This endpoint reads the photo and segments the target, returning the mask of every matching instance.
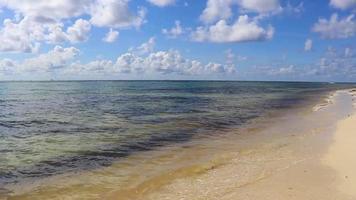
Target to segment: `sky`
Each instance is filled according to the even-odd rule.
[[[315,0],[311,1],[301,0],[60,0],[0,0],[0,80],[124,80],[128,79],[149,80],[157,79],[172,80],[253,80],[278,81],[329,81],[356,82],[356,0]]]

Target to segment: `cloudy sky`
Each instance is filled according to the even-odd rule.
[[[110,79],[200,79],[247,80],[338,81],[356,81],[356,0],[195,0],[30,0],[0,0],[0,80],[27,80]]]

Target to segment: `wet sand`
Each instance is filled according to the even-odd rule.
[[[13,186],[12,190],[17,192],[2,199],[14,200],[33,199],[111,199],[116,200],[167,199],[171,200],[180,199],[208,200],[223,199],[252,200],[261,199],[266,200],[293,199],[297,200],[314,199],[333,200],[337,199],[352,200],[356,199],[353,189],[355,174],[352,170],[356,159],[352,154],[356,145],[356,137],[352,135],[356,117],[350,117],[354,112],[352,97],[349,91],[339,91],[316,107],[307,107],[291,111],[283,115],[273,116],[273,120],[267,119],[258,121],[255,125],[248,126],[236,132],[232,131],[206,140],[196,140],[177,146],[171,146],[155,151],[146,152],[129,157],[108,167],[91,171],[52,177],[38,182],[30,182],[26,184]]]

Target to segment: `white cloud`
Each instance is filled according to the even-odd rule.
[[[336,8],[343,9],[343,10],[356,7],[356,0],[330,0],[330,5]]]
[[[282,75],[291,74],[295,73],[296,69],[294,68],[297,68],[293,65],[290,65],[286,67],[282,67],[273,72],[275,75]]]
[[[32,58],[31,58],[24,60],[20,66],[21,71],[43,71],[45,72],[54,70],[59,69],[65,67],[69,64],[69,61],[71,61],[79,54],[79,50],[73,47],[65,48],[64,48],[60,46],[55,46],[54,49],[44,54],[40,54],[39,56]]]
[[[72,43],[81,42],[86,41],[88,37],[91,27],[88,21],[82,19],[78,19],[73,25],[68,27],[66,32],[63,31],[64,28],[62,23],[58,23],[42,24],[36,22],[27,17],[25,17],[19,21],[15,21],[8,19],[4,19],[4,25],[0,31],[0,40],[2,41],[0,44],[0,51],[9,52],[37,52],[40,46],[40,42],[55,43],[59,43],[68,41]]]
[[[206,23],[211,23],[217,20],[222,19],[227,19],[231,17],[232,16],[231,5],[232,5],[234,1],[232,0],[208,0],[207,3],[206,7],[200,17],[200,21],[201,20]]]
[[[226,73],[230,74],[231,73],[235,73],[236,71],[235,67],[233,66],[235,65],[224,65],[219,63],[215,63],[209,62],[204,68],[204,70],[210,73]]]
[[[143,67],[149,67],[144,65],[145,63],[145,62],[144,58],[142,58],[134,54],[130,53],[126,53],[121,55],[117,58],[115,65],[113,67],[114,72],[127,73],[141,72],[143,71]]]
[[[164,7],[167,6],[172,5],[174,4],[176,0],[146,0],[149,2],[155,5],[160,7]]]
[[[200,20],[206,23],[212,23],[222,19],[229,19],[232,15],[232,6],[239,5],[240,10],[244,12],[253,12],[257,13],[264,14],[281,11],[282,9],[280,5],[279,0],[208,0],[206,6],[206,7],[200,17]]]
[[[43,23],[48,23],[56,21],[60,21],[62,19],[67,19],[73,17],[79,16],[86,12],[87,7],[92,3],[92,0],[64,0],[60,1],[54,0],[38,0],[34,1],[22,0],[0,0],[0,7],[5,7],[12,10],[21,15],[32,19],[35,21]]]
[[[156,41],[154,37],[150,37],[148,41],[143,43],[139,46],[135,48],[131,48],[130,51],[131,52],[135,53],[136,54],[145,54],[153,52],[156,44]]]
[[[235,23],[230,25],[224,20],[219,20],[216,24],[206,27],[198,27],[192,34],[192,39],[199,42],[206,41],[222,43],[225,42],[234,42],[257,41],[261,41],[270,39],[274,36],[274,31],[273,27],[269,26],[266,28],[259,26],[258,21],[250,19],[247,15],[243,15],[238,18]]]
[[[64,42],[68,40],[68,34],[62,30],[64,29],[64,28],[62,23],[56,23],[54,24],[50,24],[48,27],[48,35],[44,36],[45,37],[40,40],[47,40],[48,43],[52,43],[57,44],[55,43],[60,43]]]
[[[313,47],[313,41],[311,39],[307,39],[305,42],[304,47],[304,51],[311,51]]]
[[[81,19],[79,19],[70,27],[68,27],[67,31],[68,39],[72,42],[82,42],[87,40],[88,38],[88,33],[90,32],[91,26],[89,22],[85,20]]]
[[[98,60],[83,64],[76,62],[69,66],[63,73],[70,74],[100,73],[103,74],[138,74],[142,75],[147,74],[161,74],[166,75],[170,74],[183,75],[196,75],[194,76],[212,74],[235,73],[236,71],[234,65],[225,65],[211,62],[205,65],[199,61],[184,58],[178,51],[170,50],[172,51],[160,51],[151,53],[146,56],[141,56],[131,53],[125,53],[117,57],[116,62],[108,60]]]
[[[102,59],[98,60],[94,60],[87,63],[81,63],[77,58],[80,52],[76,47],[69,47],[65,48],[60,46],[56,46],[48,52],[37,55],[31,58],[28,58],[21,61],[15,61],[7,59],[0,60],[0,74],[5,75],[9,74],[19,76],[29,73],[40,76],[46,74],[50,74],[58,76],[63,75],[67,75],[80,77],[83,74],[110,74],[110,75],[131,73],[132,74],[147,75],[158,74],[162,75],[169,74],[184,75],[188,76],[192,75],[196,76],[203,75],[212,75],[228,73],[230,74],[236,72],[235,66],[231,63],[223,64],[211,62],[204,64],[201,61],[184,58],[179,51],[174,50],[153,52],[155,41],[153,37],[135,49],[146,52],[140,55],[133,52],[129,52],[119,55],[115,61]]]
[[[239,0],[238,3],[242,8],[248,10],[248,11],[252,11],[260,13],[264,13],[276,11],[281,9],[281,7],[279,1],[280,0]]]
[[[42,42],[57,44],[55,43],[69,42],[73,43],[87,41],[90,33],[91,25],[102,27],[125,28],[135,27],[138,28],[145,22],[146,9],[140,8],[136,13],[131,11],[128,5],[129,0],[65,0],[61,1],[53,0],[38,0],[34,1],[22,0],[0,0],[0,9],[5,8],[14,12],[14,19],[5,19],[3,23],[4,25],[0,30],[0,51],[17,52],[36,52]],[[79,18],[72,24],[67,24],[72,19],[87,16],[90,18],[90,22],[86,20]]]
[[[111,28],[108,33],[107,33],[103,39],[103,41],[110,43],[115,42],[117,39],[119,35],[119,32],[117,31],[115,31]]]
[[[0,7],[5,7],[14,11],[18,14],[31,19],[37,22],[44,23],[51,23],[84,15],[90,15],[92,24],[97,26],[114,27],[116,28],[133,26],[138,27],[144,22],[145,11],[141,10],[136,14],[130,11],[128,4],[130,0],[64,0],[60,1],[54,0],[36,0],[35,2],[26,0],[0,0]]]
[[[166,35],[168,36],[166,37],[172,38],[176,38],[184,33],[184,29],[181,26],[180,21],[176,20],[175,22],[175,26],[168,30],[169,29],[162,29],[162,33]]]
[[[62,23],[57,23],[45,25],[42,25],[43,31],[43,38],[39,38],[36,40],[41,41],[45,41],[49,43],[54,43],[54,44],[68,41],[72,43],[82,42],[86,41],[89,37],[89,34],[91,29],[91,25],[87,20],[79,19],[78,18],[73,25],[68,27],[65,33],[63,30],[64,28]]]
[[[136,27],[140,27],[145,21],[145,17],[146,13],[145,9],[140,9],[137,14],[132,13],[129,9],[128,4],[129,0],[100,0],[91,5],[90,13],[91,17],[90,22],[94,25],[100,27],[124,28],[133,26]]]
[[[354,20],[354,15],[349,15],[348,17],[339,19],[338,15],[337,14],[333,14],[329,20],[323,18],[321,19],[313,26],[312,31],[313,31],[320,34],[322,38],[333,39],[343,39],[355,36],[356,32],[356,23]]]
[[[33,22],[27,18],[24,19],[17,23],[9,19],[5,19],[3,23],[3,27],[0,31],[0,51],[11,52],[36,52],[39,47],[39,43],[35,42],[43,39],[44,35],[43,33],[44,31],[43,27]]]
[[[216,63],[209,63],[205,65],[200,62],[201,61],[187,59],[182,56],[178,51],[170,50],[172,51],[160,51],[151,53],[145,57],[137,56],[133,54],[124,54],[120,56],[117,60],[115,68],[120,71],[131,72],[142,72],[166,74],[174,73],[174,74],[197,75],[201,74],[222,73],[231,73],[234,71],[234,67],[220,64]]]
[[[6,59],[0,60],[0,70],[1,74],[11,73],[14,74],[19,74],[29,72],[51,72],[56,70],[60,70],[68,66],[75,58],[79,54],[79,50],[73,47],[64,48],[60,46],[55,46],[54,49],[46,53],[41,54],[35,57],[28,58],[20,62],[12,61],[14,60]]]
[[[64,74],[69,74],[78,75],[82,74],[86,72],[95,73],[110,73],[114,72],[113,68],[114,66],[113,62],[110,60],[95,60],[85,64],[81,64],[80,62],[74,62],[68,65],[62,72]]]

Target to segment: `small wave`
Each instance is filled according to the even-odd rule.
[[[319,111],[323,109],[324,109],[330,105],[332,105],[334,102],[334,98],[337,94],[337,92],[335,92],[331,94],[323,100],[323,102],[318,104],[314,106],[312,110],[315,112]]]

